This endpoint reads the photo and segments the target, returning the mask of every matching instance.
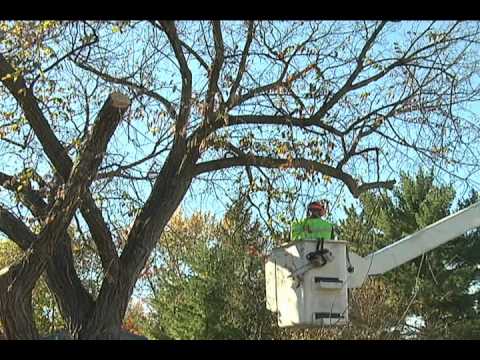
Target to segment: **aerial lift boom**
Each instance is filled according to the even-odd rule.
[[[349,280],[349,287],[352,288],[360,286],[368,276],[380,275],[401,265],[460,236],[470,230],[480,227],[480,201],[466,208],[444,218],[418,231],[363,258],[353,253],[350,260],[355,269]]]

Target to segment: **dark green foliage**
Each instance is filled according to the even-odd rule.
[[[480,260],[480,233],[478,230],[452,241],[380,277],[386,282],[403,304],[405,316],[398,320],[398,324],[406,334],[422,338],[479,338],[480,320],[475,304],[478,304],[479,292],[472,293],[472,286],[479,272],[478,267]],[[434,175],[421,172],[413,178],[403,174],[401,178],[400,186],[395,189],[392,198],[382,194],[366,194],[361,198],[362,210],[358,213],[353,206],[347,209],[347,217],[340,226],[343,239],[351,241],[353,251],[363,255],[380,248],[420,229],[450,214],[455,193],[451,187],[434,185]],[[477,201],[477,195],[473,193],[467,201],[460,203],[457,210]],[[411,326],[412,317],[421,318],[424,324],[418,330]]]
[[[272,338],[275,330],[274,316],[265,308],[265,292],[263,264],[266,251],[266,239],[258,222],[253,221],[242,200],[231,205],[223,220],[218,222],[208,216],[197,214],[186,220],[180,215],[172,222],[170,230],[160,243],[164,245],[161,250],[166,265],[155,279],[155,295],[152,301],[154,311],[152,315],[152,336],[158,338],[193,339],[253,339]]]

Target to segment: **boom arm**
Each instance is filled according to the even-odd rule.
[[[454,214],[448,216],[427,227],[412,234],[363,258],[355,254],[351,254],[351,261],[355,269],[349,280],[349,287],[359,287],[365,280],[367,276],[382,274],[403,264],[443,244],[460,236],[466,232],[475,228],[480,227],[480,201]]]

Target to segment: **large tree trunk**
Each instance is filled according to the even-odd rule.
[[[84,319],[93,307],[94,303],[93,299],[83,286],[74,267],[74,263],[69,234],[65,232],[62,237],[57,243],[54,256],[50,260],[46,269],[46,281],[49,288],[52,291],[68,330],[72,333],[81,328]],[[31,247],[34,241],[36,241],[35,236],[21,221],[5,209],[0,208],[0,229],[11,239],[25,252]],[[42,202],[37,201],[37,207],[33,211],[38,217],[42,219],[46,216],[47,204]]]
[[[94,301],[81,285],[68,287],[63,286],[68,282],[81,283],[73,267],[73,256],[69,242],[70,240],[65,236],[57,242],[55,253],[63,256],[53,256],[46,269],[47,273],[47,283],[54,293],[57,302],[63,314],[69,314],[63,316],[67,323],[67,330],[72,339],[118,339],[125,338],[125,333],[122,329],[123,319],[136,282],[149,257],[166,225],[184,197],[191,183],[191,172],[178,170],[181,166],[172,161],[169,165],[164,167],[164,175],[157,184],[155,195],[148,200],[143,212],[136,221],[129,235],[129,242],[121,257],[121,270],[117,277],[105,277],[98,298]],[[16,310],[2,309],[1,313],[10,314],[12,323],[20,326],[23,331],[14,330],[11,334],[7,331],[6,338],[24,338],[28,339],[39,338],[34,328],[27,331],[28,327],[22,320],[24,312],[26,318],[31,317],[31,302],[25,302],[24,310],[20,313]],[[72,292],[71,289],[80,289],[80,292]],[[140,242],[144,246],[137,246]]]
[[[138,277],[145,266],[165,227],[180,204],[187,192],[192,180],[192,160],[184,157],[177,158],[173,155],[163,167],[152,192],[152,196],[147,201],[142,212],[136,219],[128,237],[128,241],[120,258],[120,271],[117,279],[105,279],[95,304],[95,308],[77,337],[81,339],[119,339],[121,334],[121,328],[128,304]]]
[[[65,234],[64,238],[58,242],[55,253],[47,267],[46,272],[46,281],[49,288],[53,294],[63,319],[65,321],[67,330],[73,335],[79,332],[84,322],[88,315],[92,310],[94,305],[94,300],[90,294],[84,287],[74,267],[74,261],[69,237]]]
[[[4,325],[5,335],[7,339],[12,339],[12,338],[21,340],[36,339],[38,338],[38,333],[33,321],[32,292],[30,291],[23,292],[22,289],[16,286],[9,287],[1,286],[1,288],[7,288],[7,293],[0,296],[0,320]],[[1,281],[10,280],[10,276],[2,279]]]

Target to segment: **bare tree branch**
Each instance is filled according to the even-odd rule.
[[[317,118],[298,118],[290,116],[276,115],[268,116],[270,115],[241,115],[237,116],[227,116],[226,125],[229,126],[244,124],[272,125],[293,126],[304,128],[311,126],[316,126],[328,132],[340,137],[345,135],[345,133],[328,124]]]
[[[181,45],[190,53],[191,53],[200,64],[207,72],[210,70],[208,65],[202,57],[191,47],[183,41],[180,40]]]
[[[236,77],[232,86],[230,92],[227,102],[227,107],[229,108],[231,107],[244,73],[245,71],[247,59],[253,38],[254,32],[254,21],[249,21],[247,33],[247,38],[245,43]]]
[[[165,108],[169,114],[172,118],[176,118],[177,114],[175,109],[172,103],[164,97],[153,91],[135,83],[125,78],[118,78],[103,72],[91,66],[84,62],[77,60],[76,63],[79,67],[94,74],[98,76],[104,80],[109,82],[126,86],[135,90],[139,91],[140,94],[144,94],[154,99],[159,101]]]
[[[302,158],[288,159],[282,159],[258,156],[250,155],[243,157],[236,157],[214,160],[200,163],[195,166],[194,173],[196,175],[203,173],[234,167],[243,166],[257,166],[267,168],[302,168],[317,172],[341,180],[349,189],[353,196],[357,197],[363,192],[373,188],[383,188],[392,189],[395,181],[376,182],[360,184],[350,175],[334,167],[314,161]]]
[[[224,59],[224,46],[220,21],[213,21],[213,32],[215,51],[215,57],[211,69],[209,76],[209,80],[206,98],[207,107],[206,116],[211,117],[215,109],[215,95],[218,90],[218,83],[220,72],[222,68]]]
[[[348,78],[344,84],[331,98],[327,98],[324,103],[321,107],[315,114],[312,118],[322,118],[346,93],[352,90],[352,85],[355,80],[361,72],[364,66],[365,57],[383,28],[386,24],[386,21],[382,21],[376,28],[368,39],[365,43],[357,59],[357,64],[354,70]]]
[[[260,86],[249,91],[241,96],[233,97],[229,107],[230,109],[234,107],[244,103],[248,100],[253,98],[259,95],[264,94],[281,87],[287,87],[293,82],[297,80],[313,69],[314,68],[310,65],[300,70],[289,76],[287,80],[284,81],[285,77],[287,74],[290,62],[293,57],[290,57],[289,61],[287,61],[285,66],[281,74],[277,80],[271,83],[264,85]]]

